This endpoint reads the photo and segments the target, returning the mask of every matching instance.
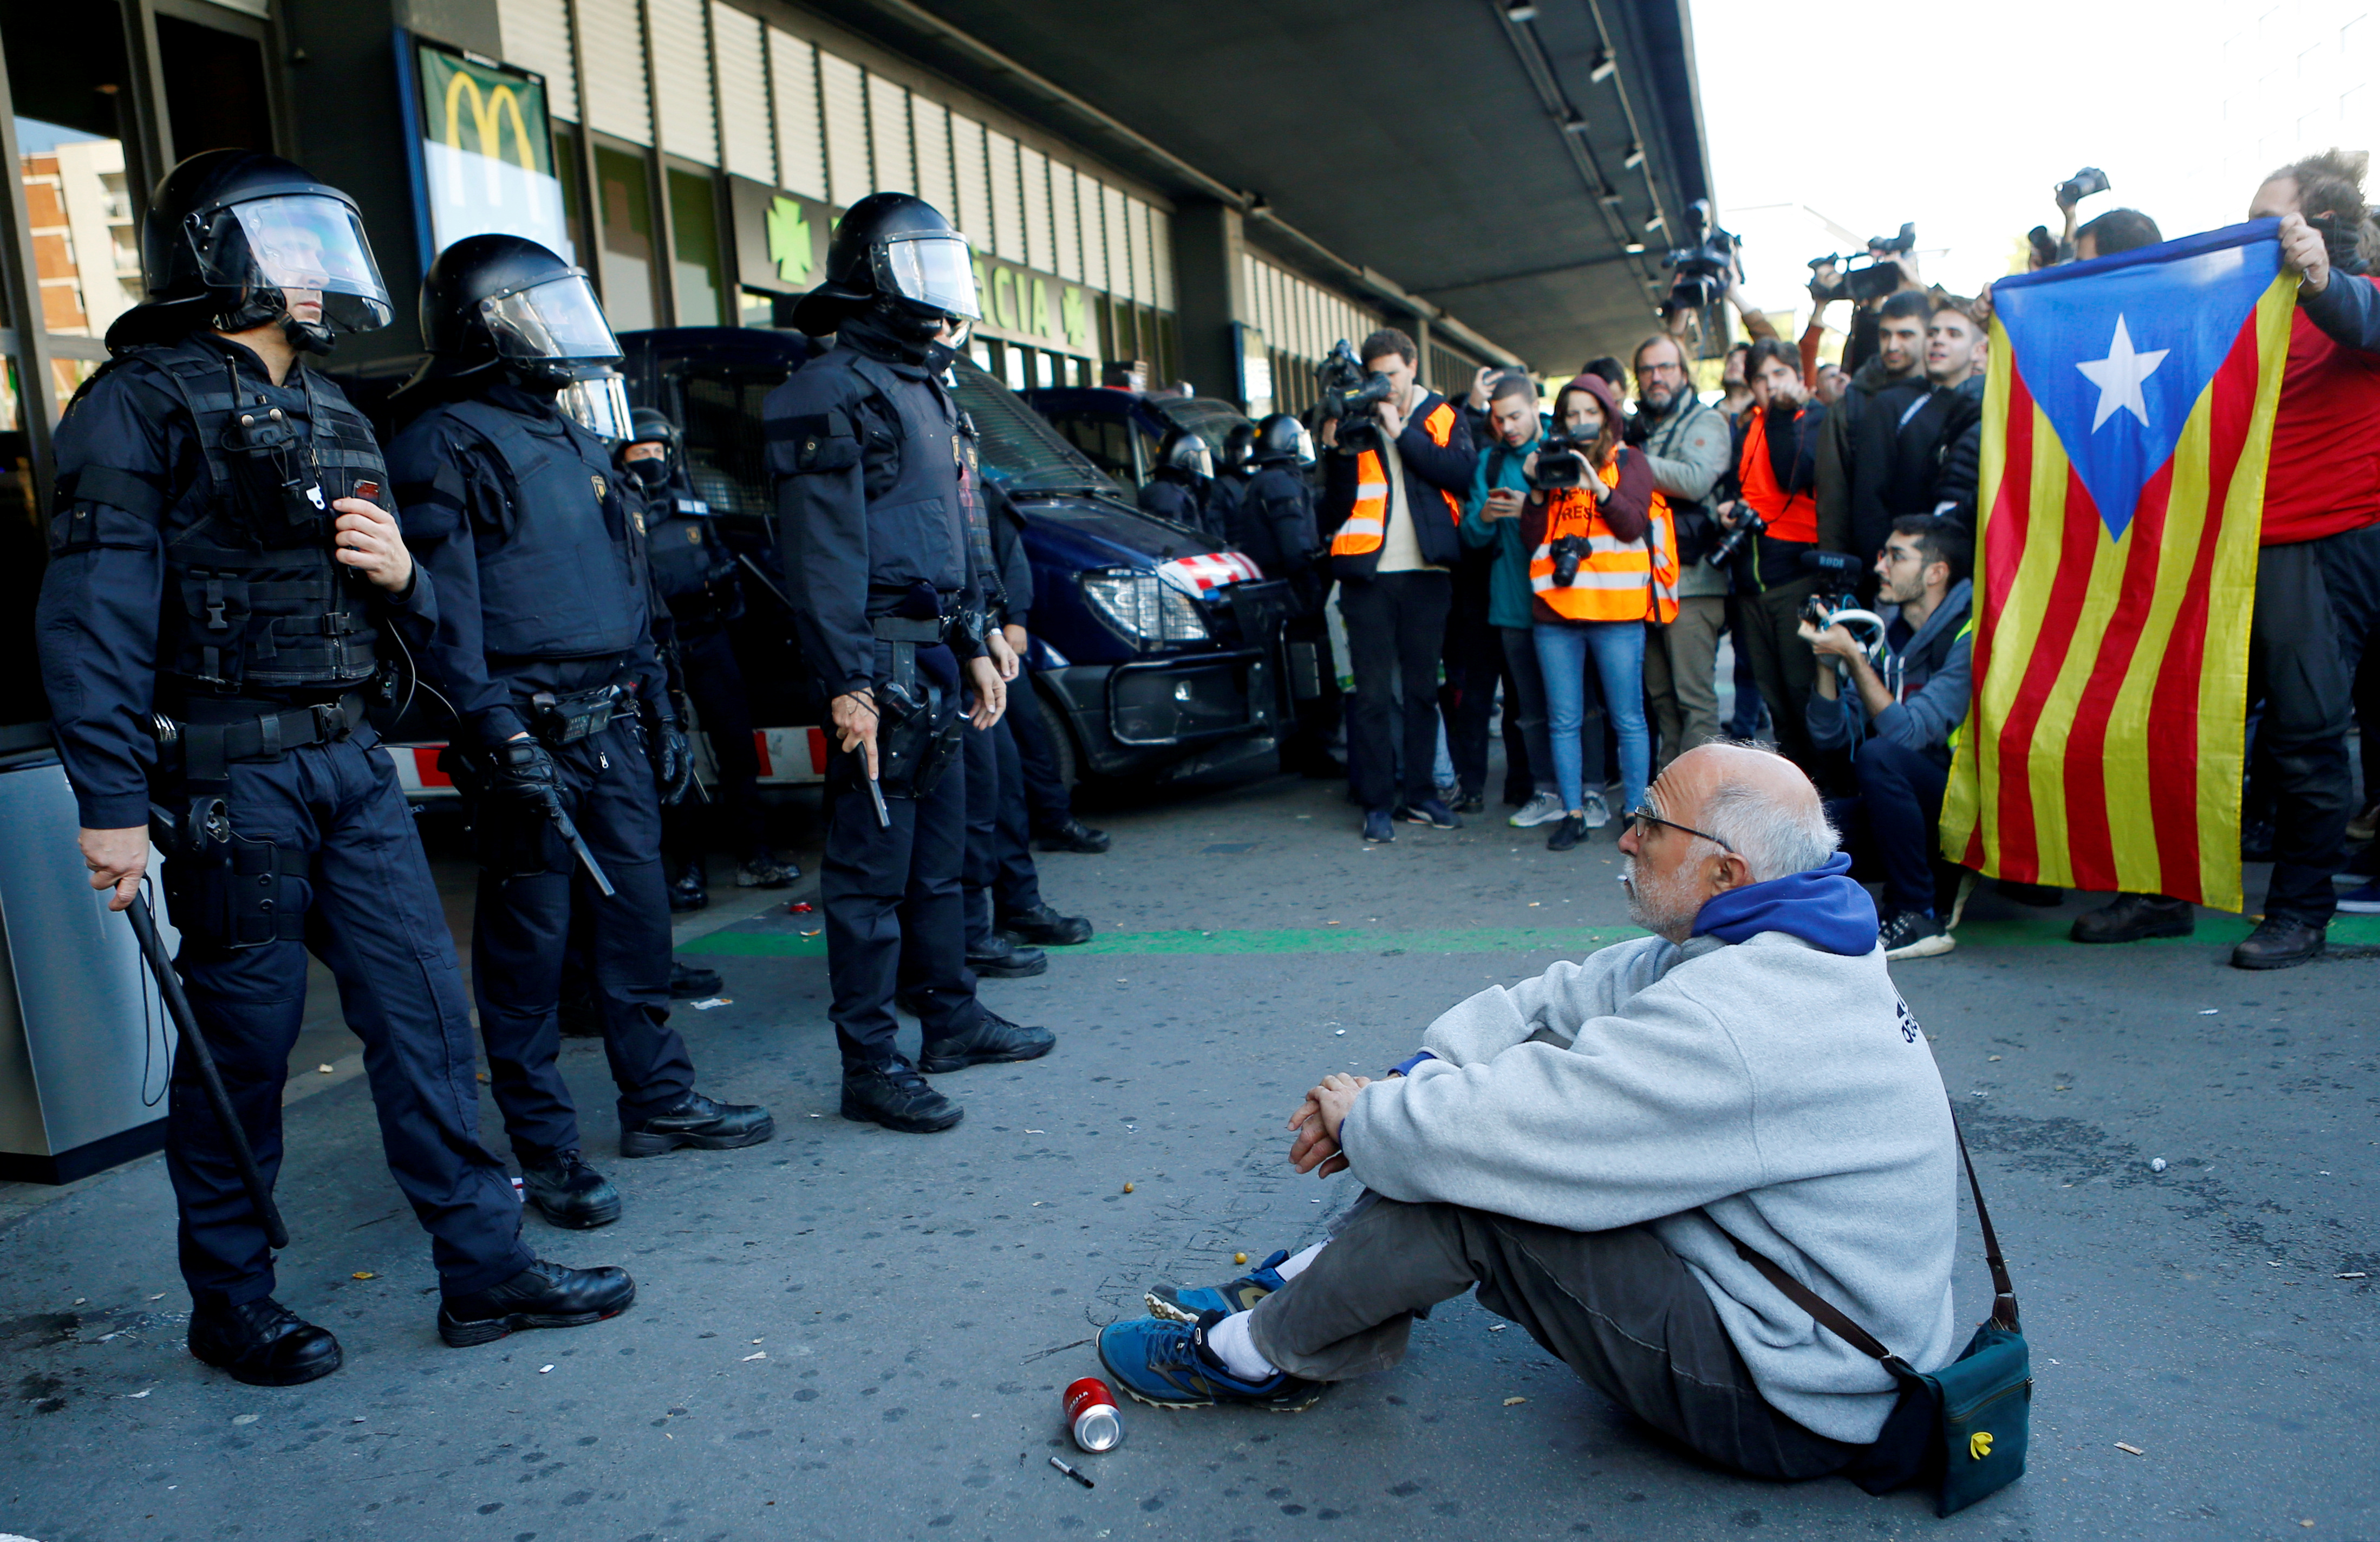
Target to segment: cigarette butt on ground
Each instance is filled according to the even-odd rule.
[[[2143,1449],[2125,1442],[2115,1442],[2115,1449],[2137,1456],[2145,1454]]]

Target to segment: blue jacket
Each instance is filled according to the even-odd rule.
[[[1520,447],[1504,446],[1500,439],[1480,452],[1466,500],[1461,535],[1466,546],[1492,550],[1494,565],[1490,571],[1488,621],[1495,626],[1526,628],[1533,623],[1528,566],[1530,552],[1524,540],[1522,517],[1488,521],[1483,516],[1487,494],[1497,486],[1528,492],[1523,467],[1527,456],[1536,451],[1538,439],[1534,437]]]

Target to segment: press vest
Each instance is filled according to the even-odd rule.
[[[195,339],[125,350],[102,369],[147,368],[163,373],[180,395],[203,455],[208,485],[195,519],[162,529],[166,587],[158,650],[159,672],[189,694],[225,696],[356,686],[374,674],[378,662],[361,580],[334,560],[333,502],[368,481],[384,488],[390,480],[370,424],[335,386],[301,365],[293,374],[307,401],[305,422],[290,419],[282,408],[240,403],[242,389],[230,356]],[[89,467],[61,480],[56,498],[62,508],[79,496],[171,517],[156,489],[109,467]]]
[[[1646,537],[1622,542],[1611,531],[1594,495],[1577,488],[1549,492],[1545,536],[1530,557],[1529,575],[1533,594],[1568,622],[1673,621],[1678,611],[1674,525],[1664,497],[1653,494]],[[1553,542],[1572,535],[1586,540],[1587,548],[1570,586],[1557,584]],[[1598,471],[1607,488],[1618,485],[1619,468],[1617,456]]]
[[[1384,456],[1378,448],[1368,448],[1357,453],[1357,494],[1351,513],[1331,540],[1330,553],[1333,557],[1362,556],[1377,552],[1384,543],[1390,490]],[[1459,419],[1452,404],[1443,399],[1421,424],[1434,444],[1442,449],[1449,444]],[[1452,526],[1461,526],[1462,505],[1454,494],[1438,489]],[[1418,520],[1421,512],[1409,496],[1415,479],[1408,477],[1408,516]]]
[[[474,532],[484,649],[492,657],[528,659],[591,658],[628,652],[646,635],[650,622],[642,550],[616,476],[601,440],[558,413],[539,420],[486,400],[469,399],[438,408],[479,435],[501,462],[508,485],[502,489],[507,505],[494,528],[483,522]]]
[[[1767,411],[1756,409],[1748,414],[1744,442],[1738,467],[1742,497],[1767,521],[1767,536],[1776,540],[1810,543],[1817,540],[1817,507],[1814,494],[1806,490],[1788,495],[1780,490],[1769,459],[1767,434]]]

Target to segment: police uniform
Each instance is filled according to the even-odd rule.
[[[281,1093],[304,1009],[310,948],[337,977],[345,1018],[361,1039],[389,1169],[433,1239],[440,1285],[452,1297],[517,1276],[535,1260],[520,1238],[520,1208],[497,1160],[479,1144],[474,1045],[452,941],[393,765],[362,711],[388,631],[424,637],[438,611],[434,582],[418,565],[405,596],[390,600],[334,560],[329,502],[389,480],[369,425],[335,387],[298,361],[279,387],[247,346],[203,333],[122,351],[81,392],[59,426],[53,549],[36,622],[58,745],[88,829],[148,825],[153,802],[185,830],[195,807],[220,798],[228,816],[228,841],[171,852],[163,870],[188,995],[268,1184],[282,1162]],[[263,1301],[274,1292],[273,1259],[187,1054],[176,1060],[165,1160],[179,1208],[181,1270],[201,1311]],[[281,449],[251,456],[225,446],[238,419],[287,431]]]
[[[1294,721],[1281,746],[1282,769],[1323,776],[1341,774],[1328,744],[1338,724],[1342,698],[1329,639],[1324,606],[1331,580],[1315,560],[1320,545],[1312,489],[1293,455],[1274,454],[1260,461],[1234,511],[1231,535],[1232,548],[1250,557],[1266,576],[1285,580],[1291,591],[1291,609],[1283,624],[1283,640],[1291,655],[1285,681]]]

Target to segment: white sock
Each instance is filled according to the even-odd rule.
[[[1245,1313],[1235,1313],[1207,1330],[1206,1344],[1232,1376],[1244,1381],[1259,1382],[1270,1379],[1279,1371],[1254,1348]]]
[[[1276,1271],[1285,1281],[1294,1278],[1309,1266],[1328,1244],[1318,1243],[1293,1256],[1276,1268]]]

